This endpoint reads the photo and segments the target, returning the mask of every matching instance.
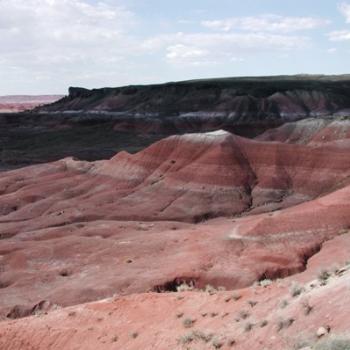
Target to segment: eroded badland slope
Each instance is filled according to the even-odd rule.
[[[110,159],[90,162],[70,158],[0,173],[0,349],[12,350],[23,349],[252,349],[329,349],[321,342],[345,342],[350,325],[350,123],[344,115],[291,121],[251,139],[222,130],[169,136],[136,153],[119,152]],[[86,91],[81,91],[63,103],[85,99]],[[315,95],[318,105],[324,103]]]

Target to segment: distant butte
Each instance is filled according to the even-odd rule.
[[[26,111],[31,110],[39,106],[55,102],[63,97],[63,95],[39,95],[35,96],[35,95],[31,96],[27,95],[9,95],[7,96],[0,96],[0,113],[14,113]]]

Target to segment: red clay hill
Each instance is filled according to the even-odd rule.
[[[345,344],[350,322],[349,312],[350,250],[350,162],[349,123],[345,117],[324,120],[312,119],[286,124],[251,140],[222,130],[168,137],[133,155],[122,151],[109,160],[86,162],[70,158],[2,173],[0,179],[0,315],[0,349],[235,349],[328,349],[326,342]]]

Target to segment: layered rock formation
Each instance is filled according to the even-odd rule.
[[[122,138],[118,150],[127,144],[132,152],[120,151],[109,160],[87,161],[70,158],[0,173],[0,349],[8,349],[147,349],[297,349],[308,346],[316,349],[324,341],[341,341],[349,323],[348,302],[350,227],[350,124],[348,118],[348,77],[281,77],[272,79],[234,79],[177,83],[157,86],[94,90],[72,89],[69,96],[53,105],[12,118],[3,114],[0,125],[10,139],[16,129],[31,131],[40,124],[51,159],[56,159],[53,149],[64,131],[72,154],[82,145],[73,146],[84,124],[91,132],[91,142],[85,146],[92,153],[96,143],[105,156],[114,150],[103,146],[107,127],[112,140],[115,134]],[[226,131],[241,128],[265,130],[277,126],[250,140]],[[226,130],[170,136],[158,141],[162,133],[217,129],[224,125]],[[311,115],[316,117],[300,121],[294,120]],[[37,159],[42,161],[48,157],[37,153]],[[144,136],[157,130],[156,137]]]
[[[71,156],[86,160],[108,159],[121,150],[136,152],[156,141],[170,135],[211,131],[223,129],[245,137],[252,138],[270,129],[291,121],[299,120],[310,116],[321,120],[330,116],[347,117],[350,113],[350,76],[281,76],[274,77],[211,79],[143,86],[133,86],[87,90],[80,88],[71,88],[68,96],[50,105],[46,105],[29,112],[17,114],[0,114],[0,169],[52,161]]]
[[[269,120],[282,121],[293,119],[299,119],[312,116],[323,116],[337,114],[341,115],[350,113],[350,97],[349,93],[350,81],[349,76],[282,76],[278,77],[242,78],[211,79],[143,86],[130,86],[115,88],[108,88],[89,90],[81,88],[69,88],[69,96],[55,104],[40,109],[41,112],[84,112],[99,113],[116,117],[124,115],[149,118],[178,116],[188,118],[230,120],[230,122],[256,126]]]
[[[153,291],[173,291],[184,282],[202,289],[207,284],[234,289],[245,287],[265,278],[285,277],[304,270],[309,258],[321,250],[323,243],[347,231],[350,225],[349,217],[350,169],[349,147],[339,147],[335,144],[305,145],[249,140],[220,130],[220,132],[169,137],[134,155],[121,152],[108,161],[87,162],[70,159],[3,173],[0,181],[1,195],[0,241],[1,267],[0,311],[3,317],[24,316],[36,311],[40,302],[65,306],[110,296],[116,293],[125,294]]]
[[[194,222],[221,216],[232,216],[279,209],[317,197],[339,187],[341,183],[346,182],[350,174],[349,147],[337,147],[326,144],[320,147],[263,142],[245,139],[223,131],[218,132],[169,137],[134,155],[122,151],[108,161],[100,161],[92,163],[67,159],[46,165],[27,168],[18,172],[3,174],[1,181],[3,195],[0,199],[2,207],[1,213],[6,216],[2,220],[7,222],[20,219],[33,220],[35,227],[39,227],[38,214],[42,219],[56,217],[57,213],[65,209],[68,213],[52,220],[56,223],[69,221],[69,213],[74,212],[78,218],[90,217],[127,220],[176,220]],[[30,208],[35,202],[47,204]],[[19,178],[14,185],[13,178]],[[84,195],[84,203],[80,200]],[[31,194],[28,200],[28,190]]]
[[[342,145],[347,145],[350,138],[350,118],[327,118],[321,119],[309,118],[311,119],[306,119],[296,122],[287,123],[280,127],[279,128],[271,129],[256,138],[262,141],[275,141],[287,143],[293,143],[315,145],[320,145],[326,143],[330,145],[332,143],[337,145],[337,147],[342,147]]]

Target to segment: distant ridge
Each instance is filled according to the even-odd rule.
[[[39,112],[45,113],[49,112],[102,113],[116,117],[158,118],[173,117],[210,119],[221,120],[230,125],[244,124],[249,125],[274,121],[278,123],[311,117],[320,117],[332,115],[342,116],[350,114],[350,75],[309,75],[301,74],[292,76],[238,77],[200,79],[149,85],[133,85],[113,88],[87,89],[79,87],[70,87],[68,96],[51,105],[40,108]]]
[[[17,112],[25,111],[30,110],[41,105],[52,103],[62,98],[64,95],[8,95],[4,96],[0,96],[0,113]]]

